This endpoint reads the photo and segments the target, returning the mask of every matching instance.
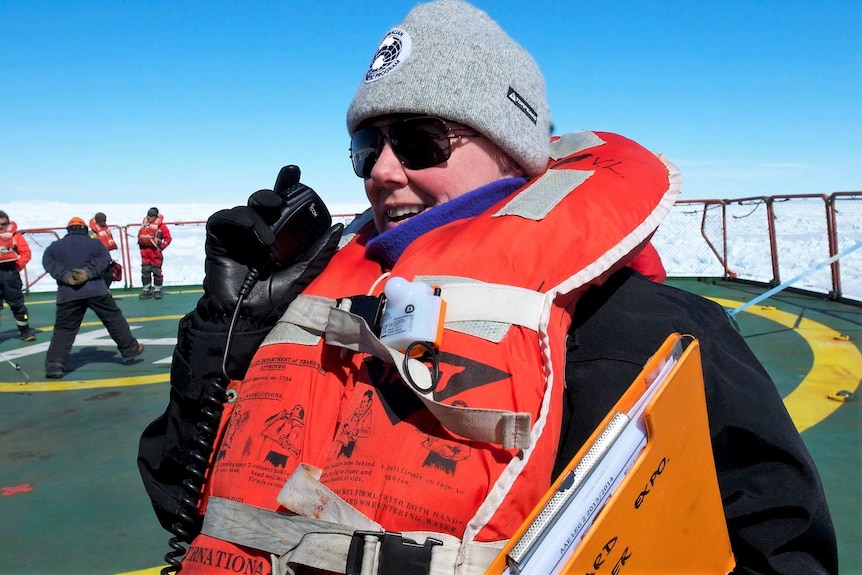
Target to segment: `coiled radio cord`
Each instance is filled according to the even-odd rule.
[[[221,366],[222,376],[211,379],[205,392],[200,412],[201,418],[196,427],[197,432],[193,441],[194,447],[190,453],[190,461],[185,468],[189,476],[182,481],[184,492],[180,498],[179,520],[170,525],[173,536],[168,543],[171,550],[163,557],[167,565],[160,571],[161,575],[179,573],[182,568],[182,559],[188,551],[186,545],[190,544],[193,538],[192,531],[199,531],[198,525],[200,521],[197,510],[201,497],[205,477],[227,396],[227,384],[231,380],[226,370],[235,327],[243,304],[251,290],[258,281],[261,272],[256,268],[252,268],[245,278],[239,290],[237,303],[230,322]]]

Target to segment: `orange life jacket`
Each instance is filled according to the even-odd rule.
[[[10,220],[7,226],[0,233],[0,263],[5,263],[16,262],[16,269],[21,270],[30,258],[30,250],[26,243],[19,242],[20,234],[17,233],[18,228],[16,223]]]
[[[114,250],[119,247],[113,237],[109,227],[106,225],[103,226],[97,222],[94,218],[91,218],[89,222],[89,227],[95,235],[97,239],[99,239],[108,250]]]
[[[153,222],[149,222],[149,218],[145,217],[139,230],[137,240],[140,247],[158,247],[158,236],[159,228],[163,221],[163,215],[159,214]]]
[[[660,255],[652,243],[648,243],[644,247],[631,261],[628,266],[637,271],[652,281],[659,283],[664,283],[667,277],[667,273],[665,269]]]
[[[581,132],[554,140],[548,170],[479,216],[446,224],[415,239],[388,273],[365,256],[365,245],[374,230],[369,222],[347,241],[326,268],[292,304],[259,349],[243,382],[231,382],[233,401],[226,406],[206,492],[204,533],[196,538],[184,560],[184,573],[227,573],[241,563],[245,572],[268,572],[269,552],[297,558],[282,530],[274,530],[268,543],[232,528],[244,524],[242,513],[289,512],[353,529],[432,533],[454,551],[452,563],[441,572],[474,573],[490,564],[482,549],[498,550],[549,487],[560,434],[565,360],[565,341],[575,303],[588,284],[601,282],[644,245],[673,204],[680,187],[677,169],[637,144],[613,133]],[[389,276],[438,286],[447,310],[439,353],[439,377],[423,362],[382,344],[356,310],[363,300],[352,295],[381,293]]]

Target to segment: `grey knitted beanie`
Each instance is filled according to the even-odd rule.
[[[404,21],[384,36],[347,112],[347,131],[352,135],[363,120],[387,114],[404,113],[433,115],[472,127],[491,140],[510,156],[530,176],[544,172],[549,157],[550,117],[543,75],[534,59],[485,13],[460,0],[438,0],[419,5],[409,12]]]

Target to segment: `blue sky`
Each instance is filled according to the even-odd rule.
[[[79,202],[187,202],[242,203],[251,191],[271,186],[280,166],[293,162],[302,168],[305,180],[330,204],[364,202],[362,187],[349,166],[345,111],[384,31],[400,22],[415,1],[326,2],[321,0],[242,1],[0,0],[0,204],[15,199]],[[588,129],[618,132],[668,156],[683,171],[683,200],[862,190],[862,1],[642,1],[588,2],[477,0],[473,3],[486,11],[535,57],[545,74],[556,133]]]

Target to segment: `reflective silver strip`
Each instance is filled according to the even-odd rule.
[[[493,217],[497,217],[513,215],[537,221],[547,216],[562,200],[590,178],[595,172],[587,170],[549,169],[506,203]],[[603,140],[591,130],[564,134],[550,145],[550,158],[556,160],[571,156],[581,151],[605,144]]]
[[[571,193],[593,175],[594,171],[589,171],[566,169],[549,169],[530,185],[515,196],[491,217],[516,216],[531,220],[540,221],[556,207]]]
[[[317,345],[321,338],[320,334],[303,328],[294,324],[280,321],[269,332],[261,345],[263,346],[281,343],[292,343],[300,345],[313,346]]]
[[[562,135],[559,139],[550,144],[550,158],[557,160],[573,155],[581,151],[607,143],[592,131],[581,131]]]
[[[343,231],[338,246],[339,250],[348,244],[359,232],[367,223],[373,220],[373,211],[369,208],[349,222]]]

